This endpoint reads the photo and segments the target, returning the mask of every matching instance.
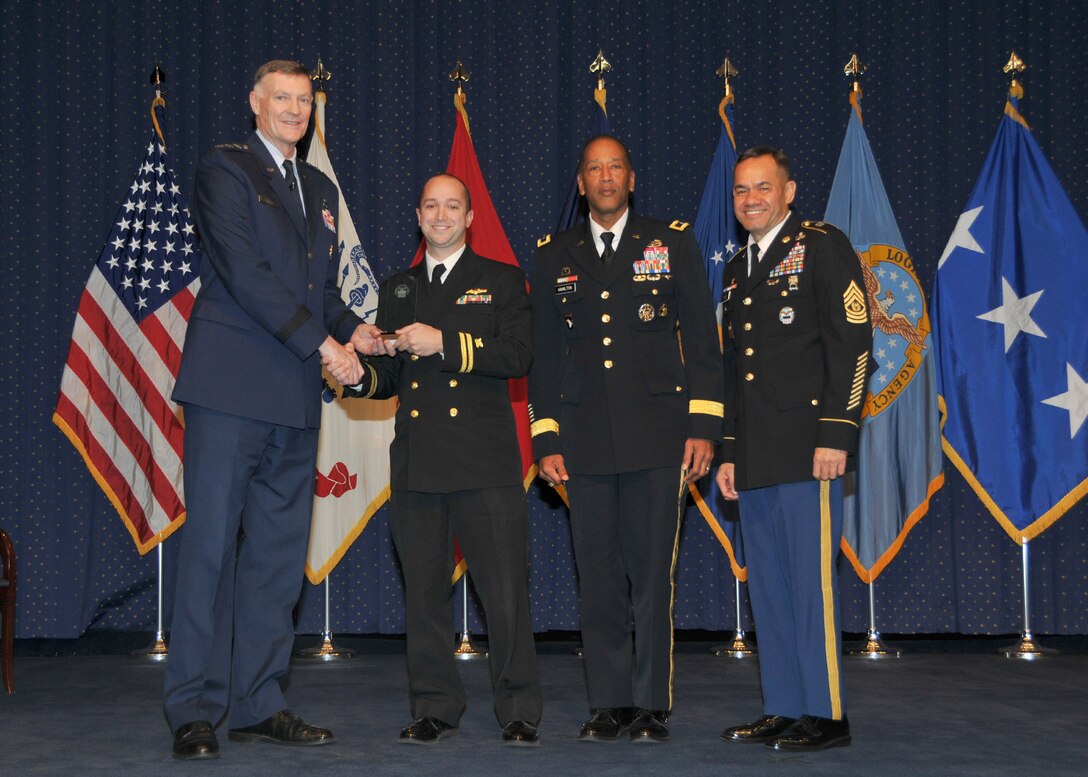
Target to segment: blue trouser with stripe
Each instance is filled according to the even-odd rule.
[[[764,714],[797,718],[804,714],[837,719],[845,717],[845,693],[842,683],[837,561],[841,539],[843,515],[843,482],[841,478],[831,481],[811,480],[740,491],[740,515],[749,570],[748,581],[758,643]]]

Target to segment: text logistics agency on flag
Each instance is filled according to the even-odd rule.
[[[171,170],[167,168],[164,144],[154,131],[144,159],[112,226],[108,240],[92,270],[80,300],[54,420],[81,453],[90,471],[120,514],[141,553],[151,549],[179,526],[184,516],[182,477],[183,429],[178,408],[170,398],[181,357],[187,323],[199,285],[199,256],[191,217]]]
[[[899,229],[863,124],[860,95],[853,93],[847,129],[824,218],[845,231],[861,260],[873,329],[875,368],[869,382],[865,413],[859,435],[857,471],[849,476],[857,486],[847,490],[844,503],[843,550],[861,579],[871,583],[899,551],[909,531],[927,512],[930,499],[944,482],[937,404],[936,375],[925,296]]]

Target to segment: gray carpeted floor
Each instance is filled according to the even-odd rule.
[[[399,745],[395,737],[408,721],[403,644],[386,640],[354,660],[336,665],[296,664],[288,693],[293,709],[309,721],[334,728],[338,744],[312,749],[229,743],[223,735],[221,760],[182,764],[170,758],[170,737],[159,707],[163,667],[118,656],[17,657],[15,696],[0,696],[0,774],[28,777],[39,775],[260,775],[560,775],[876,775],[1088,775],[1088,655],[1064,655],[1033,663],[1008,660],[992,653],[915,653],[884,664],[848,659],[845,669],[854,746],[805,755],[779,755],[762,747],[727,744],[717,739],[722,727],[756,718],[760,711],[757,664],[711,657],[702,646],[685,645],[676,656],[675,701],[671,724],[673,741],[664,745],[577,743],[576,732],[586,713],[581,661],[564,648],[550,645],[539,654],[546,704],[541,749],[513,750],[499,746],[499,730],[491,712],[486,666],[468,662],[461,667],[470,698],[459,736],[428,748]]]

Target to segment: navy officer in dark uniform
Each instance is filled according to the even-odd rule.
[[[526,376],[532,359],[530,305],[521,269],[479,256],[465,242],[473,216],[468,188],[452,174],[431,177],[421,192],[417,216],[427,245],[425,261],[384,283],[375,326],[365,325],[352,340],[366,357],[364,380],[344,394],[375,398],[400,397],[391,447],[391,530],[405,579],[408,669],[413,723],[400,733],[402,743],[431,744],[456,733],[467,699],[453,658],[451,583],[454,534],[458,539],[486,613],[494,707],[506,746],[537,746],[542,703],[528,596],[528,519],[519,445],[506,379]],[[395,306],[384,301],[416,297],[416,322],[393,321]],[[382,330],[396,327],[395,339],[381,339]]]
[[[246,143],[219,146],[202,157],[196,171],[194,211],[202,243],[201,285],[187,330],[182,363],[173,396],[185,409],[184,460],[186,522],[181,531],[169,661],[166,667],[164,710],[174,736],[173,755],[181,759],[215,758],[220,754],[214,728],[229,714],[231,740],[296,745],[324,745],[334,741],[331,731],[307,724],[288,710],[281,686],[287,675],[294,637],[292,612],[301,590],[313,500],[323,360],[338,381],[356,382],[362,374],[358,358],[345,342],[361,322],[341,301],[338,285],[337,212],[339,193],[329,178],[297,157],[296,144],[305,135],[312,106],[311,84],[306,69],[296,62],[275,59],[258,69],[249,98],[257,127]]]
[[[764,714],[754,723],[726,728],[721,737],[728,741],[759,742],[778,750],[814,750],[851,743],[842,680],[837,560],[842,532],[843,474],[852,469],[867,381],[872,339],[861,265],[847,237],[830,223],[803,221],[789,209],[796,190],[787,157],[776,149],[757,147],[742,153],[735,167],[733,197],[736,217],[749,234],[748,245],[727,262],[723,278],[725,409],[724,437],[716,479],[725,498],[738,499],[749,569],[749,589],[758,636]]]
[[[636,742],[660,742],[669,739],[668,717],[672,704],[673,577],[685,486],[709,472],[715,445],[720,440],[723,409],[719,339],[700,252],[686,223],[657,221],[634,214],[628,204],[636,179],[626,147],[612,136],[597,136],[584,145],[578,172],[579,187],[589,206],[589,222],[538,242],[531,283],[535,361],[529,377],[533,443],[541,477],[552,485],[565,484],[570,503],[572,535],[579,578],[582,635],[591,717],[581,728],[580,740],[611,741],[626,733]],[[629,612],[633,606],[635,635],[634,667]]]

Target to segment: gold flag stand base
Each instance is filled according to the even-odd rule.
[[[349,649],[336,646],[332,639],[332,633],[326,630],[322,635],[322,643],[317,646],[296,651],[292,658],[308,661],[335,662],[354,658],[354,653]]]
[[[1026,631],[1021,634],[1021,640],[1016,644],[999,650],[1006,658],[1030,661],[1037,660],[1046,656],[1057,655],[1059,651],[1039,645],[1036,641],[1031,631]]]
[[[139,660],[154,662],[164,662],[168,659],[169,651],[164,638],[164,632],[158,630],[155,635],[155,640],[151,646],[147,648],[133,651],[129,654],[131,658]]]
[[[471,641],[469,629],[466,629],[461,632],[458,645],[454,652],[454,659],[462,661],[473,661],[487,658],[488,651],[475,648]]]
[[[712,655],[719,657],[726,657],[736,659],[745,659],[757,657],[757,652],[755,647],[747,640],[746,633],[743,629],[737,629],[734,633],[732,640],[727,644],[719,645],[712,647],[710,651]]]
[[[879,631],[872,629],[867,629],[867,640],[862,648],[848,651],[846,655],[853,657],[859,657],[874,661],[889,659],[897,659],[901,657],[903,651],[887,646],[882,640]]]

